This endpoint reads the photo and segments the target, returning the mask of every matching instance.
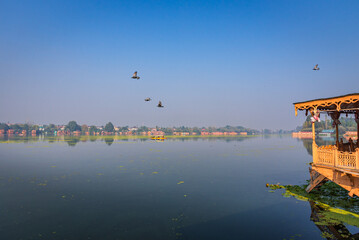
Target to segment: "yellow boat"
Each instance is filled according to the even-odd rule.
[[[155,135],[157,136],[152,136],[151,139],[154,140],[161,140],[168,139],[164,136],[162,135]]]

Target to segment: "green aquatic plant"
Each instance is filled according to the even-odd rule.
[[[354,226],[359,227],[359,197],[349,197],[348,192],[333,182],[327,182],[318,189],[316,189],[309,193],[306,192],[307,184],[301,185],[291,185],[269,184],[265,184],[270,190],[270,192],[280,189],[286,190],[283,194],[284,197],[292,197],[302,201],[307,201],[311,202],[312,212],[314,207],[317,218],[315,221],[315,225],[331,226],[345,223]]]
[[[334,235],[331,234],[327,232],[324,232],[321,234],[323,238],[328,239],[334,239]]]
[[[328,205],[332,207],[336,207],[351,211],[358,212],[359,214],[359,198],[355,196],[351,198],[348,194],[348,191],[344,189],[338,185],[332,182],[328,181],[319,188],[318,189],[314,189],[309,193],[306,192],[306,188],[309,184],[297,185],[291,185],[269,184],[265,185],[272,190],[283,189],[287,190],[282,194],[286,197],[290,197],[293,196],[300,199],[298,200],[308,200],[323,203]]]

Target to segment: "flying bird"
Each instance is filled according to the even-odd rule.
[[[163,108],[165,106],[163,106],[161,101],[160,100],[157,106],[158,107]]]
[[[145,98],[145,101],[151,101],[153,99],[149,98]]]
[[[320,70],[320,67],[319,69],[318,65],[317,63],[313,69],[313,70],[317,71],[315,70]]]
[[[137,79],[137,80],[141,78],[138,76],[137,75],[137,71],[135,71],[132,77],[132,79]]]

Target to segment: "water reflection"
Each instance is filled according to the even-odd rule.
[[[3,209],[0,216],[0,233],[3,239],[40,239],[40,235],[45,239],[130,239],[222,239],[322,239],[320,232],[310,219],[311,209],[309,203],[283,198],[280,194],[268,193],[264,186],[266,182],[301,184],[305,178],[309,176],[305,162],[311,159],[303,148],[303,143],[289,137],[270,136],[270,137],[169,138],[162,142],[156,142],[147,138],[126,138],[114,136],[83,136],[79,137],[36,137],[1,139],[0,150],[0,187]]]
[[[359,239],[359,233],[353,234],[352,234],[339,218],[335,218],[335,214],[332,214],[331,217],[328,217],[328,212],[326,209],[312,201],[310,201],[311,213],[310,219],[314,222],[317,227],[322,233],[322,237],[328,239],[328,240],[345,239]]]
[[[67,142],[68,146],[74,147],[80,140],[80,138],[76,137],[67,137],[63,140],[66,142]]]
[[[109,146],[111,146],[114,141],[114,138],[105,138],[105,143]]]
[[[318,146],[329,145],[334,145],[335,143],[335,139],[333,138],[317,138],[315,141]],[[297,138],[298,141],[302,141],[303,145],[307,151],[309,155],[313,156],[312,155],[312,146],[313,140],[311,139],[301,139]]]
[[[148,137],[138,136],[140,137],[132,136],[127,137],[119,136],[47,136],[43,135],[37,136],[27,136],[23,137],[19,136],[3,135],[0,138],[0,143],[23,143],[46,142],[50,143],[61,142],[66,142],[69,146],[74,147],[80,142],[86,143],[87,142],[94,142],[98,141],[100,142],[104,141],[109,147],[116,141],[123,141],[127,142],[131,141],[136,142],[144,142],[148,141],[159,142],[167,142],[179,141],[183,142],[190,141],[195,141],[193,142],[201,141],[216,142],[214,141],[222,140],[226,142],[240,142],[254,137],[240,137],[242,136],[234,137],[170,137],[165,140],[153,140]]]

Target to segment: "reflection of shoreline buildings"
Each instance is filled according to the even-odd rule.
[[[312,132],[293,132],[292,135],[293,138],[298,138],[311,139],[313,135]]]
[[[357,132],[353,131],[348,131],[342,136],[347,140],[349,140],[351,138],[353,140],[357,140],[358,136],[357,138]]]

